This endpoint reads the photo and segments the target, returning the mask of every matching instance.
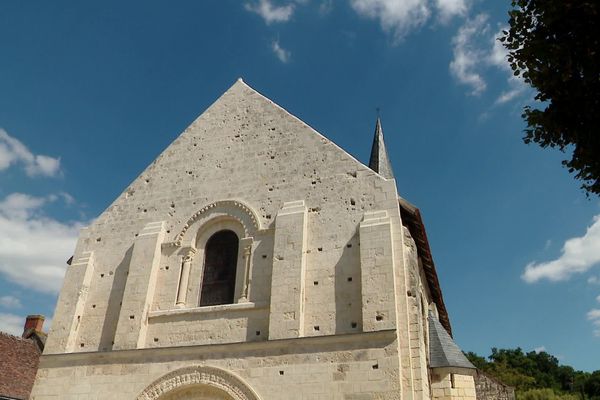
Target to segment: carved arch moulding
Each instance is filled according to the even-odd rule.
[[[169,373],[155,381],[140,394],[135,400],[159,400],[173,392],[187,387],[200,386],[206,386],[218,389],[224,392],[234,400],[260,400],[259,396],[240,378],[229,372],[216,367],[202,366],[193,366],[179,369]]]
[[[216,220],[220,218],[227,219],[234,219],[242,225],[246,237],[252,237],[258,232],[264,230],[257,214],[251,207],[238,200],[220,200],[204,206],[190,217],[181,230],[169,244],[176,247],[185,247],[195,242],[195,235],[199,227],[212,220]]]

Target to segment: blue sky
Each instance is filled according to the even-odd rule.
[[[241,76],[249,84],[318,130],[363,162],[368,161],[377,108],[381,109],[383,128],[401,196],[421,208],[457,343],[464,349],[488,356],[491,347],[543,348],[580,370],[600,369],[600,200],[586,197],[560,163],[565,154],[523,144],[520,110],[533,96],[521,81],[511,78],[502,49],[493,41],[507,20],[508,3],[476,0],[405,0],[289,1],[262,0],[203,2],[181,0],[174,3],[154,1],[108,2],[3,2],[0,6],[0,317],[0,329],[19,333],[25,315],[35,312],[51,317],[67,259],[74,249],[78,229],[94,218],[197,116]]]

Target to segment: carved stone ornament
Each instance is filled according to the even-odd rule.
[[[238,377],[229,372],[218,368],[206,366],[193,366],[179,369],[165,375],[154,382],[143,391],[135,400],[158,400],[174,391],[197,385],[203,385],[222,390],[224,392],[234,400],[260,400],[257,394],[244,382]]]
[[[207,205],[203,207],[190,218],[183,227],[181,231],[176,236],[171,244],[177,247],[181,246],[184,237],[189,228],[197,221],[207,217],[210,218],[210,214],[217,214],[221,213],[229,216],[237,220],[241,223],[247,236],[256,231],[262,230],[259,219],[254,211],[248,206],[237,200],[222,200]]]

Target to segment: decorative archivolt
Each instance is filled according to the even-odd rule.
[[[173,244],[177,246],[181,246],[188,231],[195,223],[199,226],[203,223],[219,216],[223,217],[232,218],[236,220],[243,226],[246,236],[252,236],[253,233],[262,229],[259,219],[254,211],[248,206],[237,200],[223,200],[208,204],[192,215],[175,238]],[[191,239],[185,241],[191,241]]]
[[[156,380],[139,395],[135,400],[158,400],[171,392],[190,386],[199,385],[203,385],[219,389],[225,392],[234,400],[261,400],[258,396],[242,379],[231,373],[218,368],[206,366],[194,366],[176,370]]]

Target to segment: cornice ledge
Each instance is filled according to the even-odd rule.
[[[379,331],[355,333],[270,340],[226,343],[222,344],[179,346],[90,352],[63,353],[57,354],[43,354],[40,359],[40,368],[47,368],[80,365],[106,364],[118,362],[125,364],[132,363],[137,363],[150,358],[155,359],[177,360],[183,356],[188,356],[200,357],[205,354],[209,355],[217,353],[224,353],[239,354],[240,351],[251,353],[255,351],[262,354],[266,351],[275,351],[280,355],[282,350],[286,353],[293,354],[303,348],[316,348],[333,344],[351,347],[356,344],[365,345],[360,348],[370,348],[378,342],[391,343],[397,339],[397,329],[388,329]]]

